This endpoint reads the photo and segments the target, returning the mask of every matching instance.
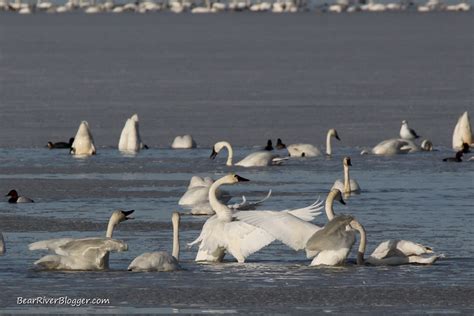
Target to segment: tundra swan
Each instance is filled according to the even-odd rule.
[[[446,162],[462,162],[463,151],[458,151],[455,156],[455,157],[444,158],[443,161]]]
[[[47,255],[37,260],[34,264],[46,269],[53,270],[101,270],[108,269],[109,265],[109,252],[114,251],[120,252],[128,250],[127,244],[122,241],[113,239],[112,238],[114,228],[121,222],[130,219],[129,215],[135,211],[124,211],[118,210],[114,211],[109,221],[105,238],[83,238],[79,239],[67,238],[52,239],[35,242],[29,245],[29,250],[48,250],[54,252],[56,255]]]
[[[240,161],[235,164],[235,166],[248,167],[261,167],[265,166],[281,164],[281,162],[285,158],[278,158],[279,156],[268,151],[258,151],[250,154]],[[228,152],[228,155],[226,163],[227,166],[233,166],[233,151],[232,147],[229,142],[225,141],[221,141],[214,144],[212,152],[210,158],[214,159],[220,151],[224,148],[226,148]]]
[[[192,137],[192,136],[188,134],[186,135],[180,136],[176,136],[171,145],[172,148],[175,149],[187,149],[196,148],[196,143]]]
[[[403,119],[400,131],[400,137],[403,139],[409,140],[413,140],[419,138],[420,136],[412,129],[408,127],[408,123],[405,119],[404,121]]]
[[[307,222],[305,218],[299,218],[290,212],[251,211],[237,212],[234,216],[238,219],[262,229],[271,235],[275,238],[296,251],[306,249],[309,240],[322,227]],[[338,201],[343,204],[345,203],[339,190],[333,188],[326,198],[325,207],[326,214],[329,220],[332,220],[335,216],[333,208],[334,201]],[[314,257],[317,253],[306,250],[308,258]],[[347,233],[356,236],[352,231]],[[355,243],[355,236],[353,241]]]
[[[470,147],[474,147],[473,136],[468,112],[466,110],[459,118],[453,132],[452,141],[452,145],[453,149],[458,150],[462,149],[463,143],[467,143]]]
[[[199,237],[188,245],[192,246],[199,243],[199,249],[195,261],[206,261],[221,262],[227,250],[240,263],[245,261],[248,256],[273,242],[275,238],[263,230],[238,219],[239,214],[249,212],[233,212],[230,208],[219,201],[216,196],[216,191],[222,184],[233,184],[248,180],[232,173],[219,179],[212,184],[209,193],[209,201],[216,214],[208,219],[204,224]],[[308,207],[294,210],[287,210],[273,213],[290,213],[293,217],[309,221],[313,220],[315,216],[319,215],[320,204],[317,202]]]
[[[291,157],[312,157],[321,155],[321,151],[315,146],[311,144],[304,144],[298,143],[300,144],[293,144],[286,147]],[[327,133],[326,142],[326,155],[331,156],[332,154],[331,137],[335,137],[336,139],[340,141],[340,139],[336,130],[337,129],[329,129]]]
[[[68,143],[64,142],[58,142],[54,143],[52,142],[48,142],[47,147],[50,149],[66,149],[71,148],[72,145],[74,141],[74,137],[70,138]]]
[[[282,141],[279,137],[277,140],[276,149],[281,150],[281,149],[285,149],[287,147]]]
[[[32,203],[35,202],[31,199],[27,197],[21,196],[19,196],[16,190],[10,190],[6,196],[11,198],[8,201],[8,203]]]
[[[337,189],[344,193],[345,194],[356,193],[360,193],[361,190],[359,185],[356,180],[350,178],[349,173],[349,166],[352,166],[350,157],[345,157],[343,160],[344,177],[343,181],[339,179],[335,181],[335,182],[331,189]]]
[[[79,156],[88,156],[96,154],[96,150],[91,132],[90,131],[88,123],[86,121],[82,121],[74,138],[74,141],[72,145],[70,150],[71,154]]]
[[[139,119],[137,114],[134,114],[127,120],[122,130],[118,146],[119,151],[129,153],[135,153],[142,149],[148,149],[148,147],[142,142],[139,130]]]
[[[206,177],[202,178],[198,176],[193,176],[190,181],[187,190],[179,200],[178,204],[182,206],[191,206],[209,202],[209,190],[211,186],[214,182],[212,178]],[[217,190],[216,195],[219,200],[224,203],[228,202],[231,198],[230,194],[226,191]]]
[[[3,235],[0,231],[0,255],[2,255],[6,252],[6,248],[3,236]]]
[[[174,212],[172,215],[173,237],[173,243],[172,256],[168,253],[163,251],[155,252],[150,252],[144,253],[133,260],[128,267],[128,271],[161,271],[166,272],[175,271],[181,269],[179,263],[179,254],[180,250],[179,239],[179,232],[180,216],[178,212]]]
[[[371,150],[373,154],[378,155],[386,155],[405,154],[411,151],[414,147],[410,146],[412,142],[408,140],[400,139],[389,139],[383,141],[378,144]]]

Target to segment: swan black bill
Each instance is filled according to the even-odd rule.
[[[349,159],[348,157],[347,162],[348,166],[352,166],[351,161],[350,157]]]
[[[215,157],[216,157],[218,153],[216,152],[214,147],[213,146],[212,152],[210,156],[210,159],[215,159]]]
[[[135,210],[131,210],[129,211],[122,211],[122,212],[125,216],[126,221],[128,219],[134,219],[131,217],[127,217],[132,214]]]
[[[338,134],[336,134],[335,137],[337,140],[341,141],[340,136],[339,138]]]
[[[342,198],[341,196],[340,202],[341,204],[346,205],[346,203]]]
[[[249,181],[251,180],[242,177],[238,175],[235,176],[239,183],[240,182],[244,182]]]

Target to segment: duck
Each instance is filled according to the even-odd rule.
[[[33,203],[35,202],[31,199],[27,197],[21,196],[19,196],[16,190],[12,189],[13,190],[10,190],[6,196],[11,198],[8,201],[8,203]]]
[[[248,167],[261,167],[273,165],[280,165],[285,158],[280,158],[279,156],[268,151],[258,151],[248,155],[243,159],[236,163],[235,166]],[[228,166],[233,166],[233,151],[232,147],[230,143],[226,141],[221,141],[214,144],[212,152],[210,156],[211,159],[214,159],[223,148],[227,148],[228,154],[226,164]]]
[[[68,143],[64,142],[58,142],[54,143],[50,141],[48,142],[47,147],[50,149],[70,149],[74,141],[74,137],[71,137]]]
[[[349,171],[349,167],[352,166],[350,157],[344,157],[343,161],[344,179],[344,180],[339,179],[335,181],[335,182],[331,189],[337,189],[339,190],[346,195],[353,193],[360,193],[361,189],[357,181],[351,178],[350,179]]]
[[[74,138],[74,142],[71,146],[70,153],[77,156],[90,156],[96,154],[96,150],[93,138],[89,128],[88,121],[82,121]]]
[[[457,152],[456,151],[455,157],[451,157],[445,158],[442,160],[445,162],[462,162],[463,151],[462,150]]]
[[[408,123],[405,119],[404,121],[403,119],[400,131],[400,137],[403,139],[409,140],[413,140],[419,138],[420,136],[412,129],[408,127]]]
[[[158,272],[169,272],[176,271],[181,269],[179,262],[180,245],[179,244],[179,234],[180,214],[177,212],[173,212],[172,216],[173,238],[172,254],[163,251],[155,252],[147,252],[140,255],[133,260],[128,267],[128,271],[145,271],[149,272],[153,271]]]
[[[191,135],[187,134],[186,135],[180,136],[176,136],[171,145],[171,148],[176,149],[189,149],[196,148],[196,143]]]
[[[297,143],[299,144],[292,144],[287,146],[287,149],[291,157],[310,157],[321,156],[321,152],[315,145],[309,144]],[[331,137],[333,137],[340,141],[340,139],[336,129],[332,128],[328,130],[326,140],[326,155],[331,156],[332,154]]]
[[[264,148],[264,150],[268,151],[272,151],[274,149],[272,143],[271,139],[268,139],[267,144]]]
[[[48,250],[55,253],[54,255],[47,255],[34,262],[35,265],[46,270],[65,270],[96,271],[105,270],[109,268],[109,253],[112,251],[123,252],[128,250],[128,246],[125,242],[118,240],[112,238],[115,227],[122,222],[133,218],[130,217],[134,210],[127,211],[119,210],[115,210],[112,214],[109,220],[105,238],[97,237],[75,239],[73,238],[63,238],[44,240],[31,243],[28,247],[30,251],[39,250]]]
[[[276,149],[281,150],[287,148],[287,147],[282,141],[279,137],[277,140]]]

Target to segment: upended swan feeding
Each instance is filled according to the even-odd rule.
[[[144,144],[141,139],[139,128],[139,119],[137,113],[128,118],[122,130],[121,135],[119,141],[118,148],[121,152],[130,153],[135,153],[143,149],[148,149],[148,146]]]
[[[135,211],[125,211],[117,210],[112,213],[107,227],[106,238],[97,237],[76,239],[70,238],[63,238],[46,240],[35,242],[29,245],[29,250],[46,250],[56,253],[53,255],[47,255],[34,262],[34,264],[44,269],[51,270],[103,270],[109,268],[109,253],[113,251],[121,252],[129,250],[127,244],[120,240],[112,239],[114,229],[118,224],[132,218],[128,217]]]
[[[216,214],[208,219],[204,224],[199,237],[188,245],[191,246],[199,244],[199,248],[195,261],[221,262],[228,251],[239,263],[245,262],[246,258],[250,255],[258,251],[275,240],[272,235],[260,228],[239,219],[239,214],[246,213],[250,211],[242,211],[236,212],[232,210],[226,205],[220,202],[216,196],[216,190],[222,185],[243,182],[248,180],[235,174],[229,174],[219,179],[212,184],[209,193],[209,201]],[[302,221],[310,221],[320,214],[321,205],[318,201],[312,205],[302,209],[279,211],[257,211],[269,214],[283,214],[288,213]]]
[[[87,121],[82,121],[74,138],[74,141],[71,146],[70,153],[77,156],[88,156],[96,154],[96,150],[93,138],[88,125]]]

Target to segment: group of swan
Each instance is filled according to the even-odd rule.
[[[311,157],[320,156],[321,152],[315,145],[309,144],[297,143],[299,144],[294,144],[286,146],[290,156],[295,157]],[[338,140],[340,139],[336,130],[334,129],[329,129],[327,133],[326,142],[326,154],[331,157],[332,153],[331,138],[334,137]]]
[[[208,199],[210,187],[215,182],[209,177],[202,178],[198,176],[193,176],[191,179],[187,190],[180,199],[178,203],[180,205],[191,209],[191,214],[196,215],[213,215],[215,213],[210,204]],[[237,210],[245,210],[252,209],[261,204],[269,198],[271,194],[271,189],[265,198],[254,202],[248,201],[245,196],[242,196],[242,202],[228,205],[228,207]],[[226,203],[232,198],[227,191],[216,190],[216,197],[223,203]]]

